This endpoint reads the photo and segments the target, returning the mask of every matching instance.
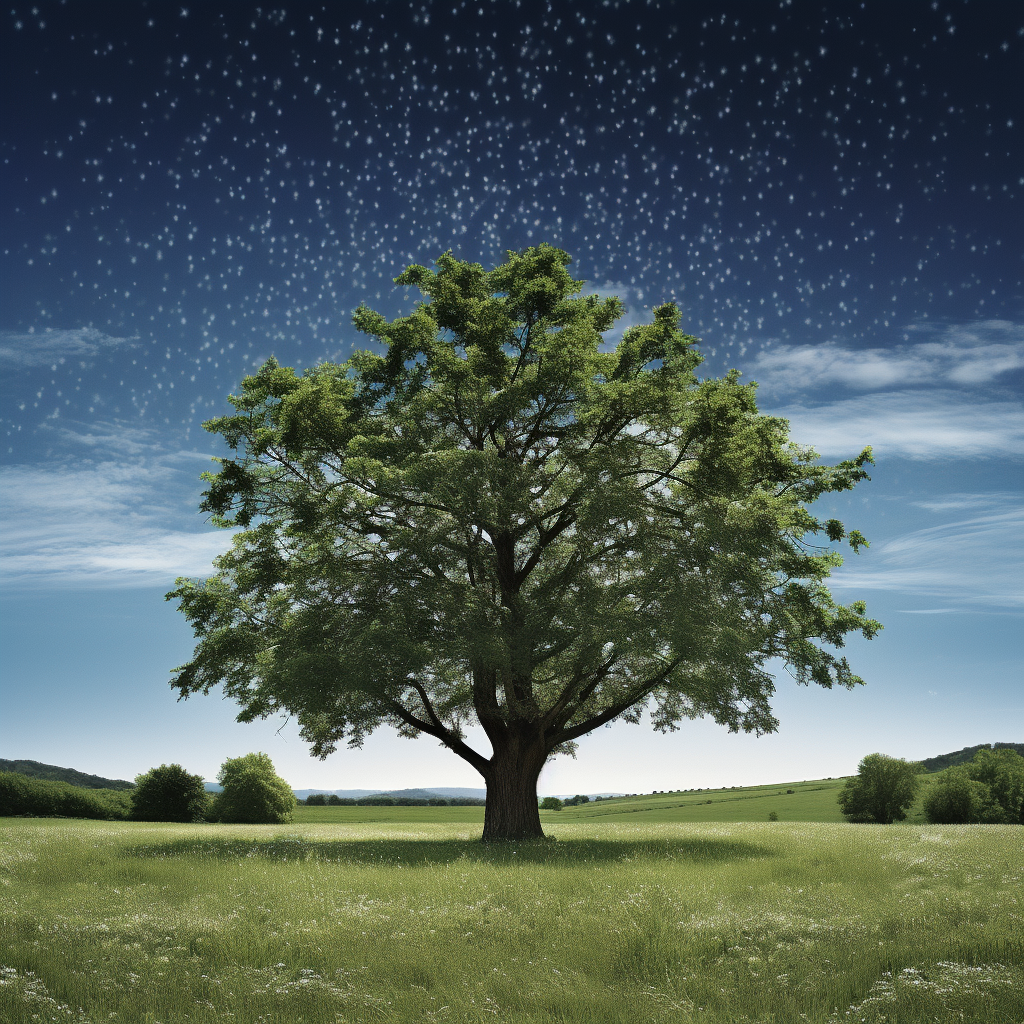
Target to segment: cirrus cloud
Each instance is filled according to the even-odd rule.
[[[114,337],[90,327],[71,329],[50,329],[20,333],[8,331],[0,332],[0,363],[25,368],[63,363],[68,359],[91,359],[105,349],[134,346],[139,340],[135,337]]]
[[[875,393],[818,405],[793,405],[769,410],[789,420],[792,438],[800,444],[812,446],[823,455],[847,457],[870,445],[877,454],[902,456],[917,459],[997,457],[1019,458],[1024,455],[1024,408],[1018,403],[1006,401],[987,401],[948,388]]]
[[[776,392],[803,391],[837,385],[859,391],[926,385],[981,385],[993,382],[1004,373],[1024,367],[1024,325],[1000,320],[936,327],[917,325],[906,330],[904,340],[920,337],[922,341],[886,348],[854,349],[835,343],[814,346],[781,345],[761,350],[750,363],[750,376],[764,387]]]

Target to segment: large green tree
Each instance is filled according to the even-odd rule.
[[[296,802],[294,794],[286,781],[277,775],[270,757],[260,752],[225,760],[217,777],[223,788],[213,801],[209,815],[215,820],[229,823],[278,824],[290,821]]]
[[[921,764],[877,753],[863,757],[858,766],[858,774],[847,781],[837,797],[841,810],[851,821],[887,824],[904,820],[918,793],[922,768]]]
[[[199,638],[193,657],[171,681],[183,697],[219,686],[240,704],[242,722],[283,712],[295,716],[315,756],[326,757],[342,740],[355,747],[380,726],[435,738],[474,767],[486,782],[485,840],[542,836],[535,787],[544,762],[599,726],[649,715],[655,729],[674,730],[682,720],[710,716],[733,731],[773,732],[771,658],[783,658],[799,682],[850,687],[861,682],[838,651],[851,631],[872,637],[880,627],[859,603],[837,606],[823,582],[842,559],[829,545],[848,536],[840,521],[816,519],[806,507],[823,493],[845,491],[864,478],[870,451],[831,467],[789,440],[786,421],[757,413],[754,384],[695,376],[702,359],[672,303],[655,308],[652,324],[628,328],[614,347],[603,338],[625,311],[620,300],[583,294],[566,253],[545,244],[514,254],[490,272],[445,253],[431,269],[413,265],[395,280],[424,294],[411,315],[390,320],[364,306],[352,320],[379,348],[299,373],[269,360],[230,398],[235,412],[205,424],[235,452],[211,475],[201,508],[223,527],[242,528],[208,580],[180,580],[172,593]],[[466,742],[470,725],[483,727],[490,754]],[[854,550],[866,542],[851,530]]]
[[[204,820],[209,809],[210,800],[202,776],[189,774],[180,764],[164,764],[136,777],[135,789],[131,791],[131,806],[130,817],[135,820],[173,822],[196,822]]]

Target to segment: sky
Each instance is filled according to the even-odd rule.
[[[777,734],[754,738],[699,720],[666,737],[627,723],[601,730],[544,769],[540,792],[633,792],[845,776],[870,752],[919,759],[978,743],[1023,740],[1024,527],[1024,8],[1007,0],[887,3],[516,0],[312,3],[16,3],[4,14],[0,288],[0,629],[0,753],[122,779],[171,761],[212,779],[225,758],[263,749],[297,789],[483,785],[472,769],[431,740],[376,733],[362,749],[311,759],[292,721],[236,724],[232,704],[214,695],[177,702],[167,680],[192,652],[192,634],[165,594],[177,576],[204,576],[228,539],[198,513],[203,473],[223,451],[201,422],[228,410],[226,396],[269,356],[301,369],[367,345],[349,321],[362,301],[391,317],[410,312],[416,297],[392,281],[410,263],[428,264],[446,250],[491,268],[509,251],[547,241],[569,252],[588,290],[622,297],[628,326],[672,298],[705,356],[705,377],[734,368],[758,383],[761,410],[790,419],[792,436],[832,462],[874,446],[872,480],[815,507],[862,531],[872,544],[832,576],[838,600],[864,599],[885,632],[846,651],[866,685],[851,691],[800,687],[778,666]]]

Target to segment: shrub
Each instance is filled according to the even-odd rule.
[[[986,786],[971,779],[964,771],[948,770],[944,777],[933,785],[924,800],[924,812],[928,821],[935,824],[958,824],[977,823],[981,821],[983,808],[990,802],[990,794]]]
[[[99,819],[124,819],[127,815],[128,792],[88,789],[61,782],[32,778],[13,772],[0,772],[0,816],[24,815],[41,817],[54,816]]]
[[[1014,750],[981,748],[970,762],[946,770],[933,785],[925,800],[925,814],[930,822],[945,824],[992,823],[1020,823],[1024,814],[1024,758]]]
[[[136,787],[131,793],[130,818],[141,821],[196,822],[205,820],[210,807],[210,798],[206,791],[203,777],[189,773],[179,764],[164,764],[138,776],[136,780]]]
[[[777,812],[773,810],[768,813],[768,821],[772,822],[776,822],[779,820],[779,816]]]
[[[230,823],[277,824],[290,821],[296,798],[287,783],[276,774],[271,759],[264,753],[252,753],[241,757],[225,760],[217,777],[224,790],[215,797],[210,814],[214,820]]]

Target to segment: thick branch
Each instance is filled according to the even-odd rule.
[[[441,724],[435,725],[424,721],[404,707],[398,700],[388,699],[387,705],[391,711],[405,723],[415,729],[433,736],[439,740],[474,767],[479,772],[485,775],[489,767],[489,761]]]
[[[604,711],[576,726],[562,730],[547,739],[550,747],[578,738],[611,721],[628,710],[651,693],[659,684],[663,683],[674,668],[681,662],[683,658],[677,658],[661,672],[632,689],[629,696],[611,706]]]
[[[582,680],[583,672],[576,672],[573,678],[565,687],[557,700],[544,717],[544,724],[547,729],[554,727],[561,728],[565,721],[571,718],[572,712],[563,718],[563,713],[574,698],[578,696],[579,703],[585,701],[593,691],[601,680],[606,677],[617,659],[617,655],[613,653],[609,660],[599,667],[591,680],[582,691],[577,694],[577,688]]]

